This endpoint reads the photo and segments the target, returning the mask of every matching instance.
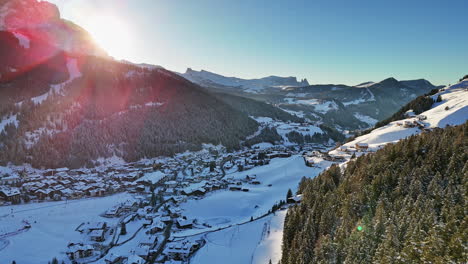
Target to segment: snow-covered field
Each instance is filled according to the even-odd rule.
[[[198,219],[200,222],[207,223],[213,226],[218,226],[223,227],[229,225],[247,221],[252,217],[256,218],[268,212],[274,204],[280,200],[285,200],[288,189],[296,190],[299,182],[302,177],[314,177],[323,169],[317,168],[306,167],[302,156],[293,156],[289,158],[281,158],[273,159],[269,165],[254,168],[250,170],[242,172],[238,172],[227,176],[236,179],[243,179],[248,175],[255,175],[261,183],[260,185],[245,184],[244,186],[249,188],[249,192],[222,190],[211,193],[199,200],[190,200],[181,205],[184,215],[190,218]]]
[[[336,110],[338,109],[338,105],[333,101],[329,101],[316,99],[301,99],[299,100],[295,98],[285,98],[284,101],[289,104],[300,104],[312,106],[314,107],[315,111],[319,112],[324,114],[331,110]]]
[[[286,215],[286,210],[276,212],[277,213],[253,222],[242,225],[237,225],[224,230],[207,234],[202,237],[206,240],[206,245],[198,251],[191,261],[191,263],[198,264],[214,263],[235,264],[243,263],[264,264],[268,264],[271,258],[272,263],[277,263],[281,257],[281,248],[283,227],[284,219]]]
[[[234,173],[226,176],[228,178],[243,179],[248,175],[254,175],[262,183],[259,185],[243,184],[249,188],[249,192],[223,190],[214,192],[198,200],[189,200],[180,206],[184,216],[197,220],[201,223],[207,223],[214,227],[210,230],[232,226],[232,227],[203,235],[207,243],[194,257],[190,263],[218,263],[217,261],[225,263],[268,263],[270,257],[275,264],[279,259],[281,254],[282,224],[287,211],[281,211],[249,223],[251,217],[257,218],[266,213],[278,200],[285,200],[288,188],[295,191],[302,176],[315,177],[325,168],[319,167],[313,168],[305,166],[302,156],[295,155],[289,158],[281,158],[273,159],[269,165],[258,167],[247,171]],[[193,233],[193,229],[188,232],[183,231],[174,235],[179,237]],[[246,222],[246,224],[238,225],[237,224]]]
[[[76,200],[65,202],[53,202],[39,203],[0,207],[0,234],[11,232],[22,226],[22,220],[27,221],[31,225],[30,229],[19,234],[3,238],[0,236],[0,240],[7,244],[3,249],[0,241],[0,263],[11,263],[14,259],[17,263],[26,264],[46,263],[56,257],[60,259],[66,259],[65,253],[68,242],[80,242],[83,238],[81,234],[75,230],[82,222],[90,222],[105,221],[112,224],[118,220],[117,218],[103,218],[99,216],[109,208],[132,197],[126,193],[122,193],[116,195],[100,198]]]

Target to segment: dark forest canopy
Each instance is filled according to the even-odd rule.
[[[304,195],[301,204],[290,209],[287,214],[284,228],[282,264],[303,263],[464,263],[467,258],[466,246],[468,242],[468,217],[466,213],[466,204],[468,180],[468,122],[461,126],[439,129],[403,140],[396,144],[391,144],[374,154],[363,156],[349,162],[343,172],[338,166],[334,166],[313,179],[303,179],[298,191]]]

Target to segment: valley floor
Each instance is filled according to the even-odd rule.
[[[171,242],[204,240],[205,244],[187,260],[191,263],[266,263],[270,260],[277,262],[281,255],[282,226],[287,209],[282,209],[273,214],[267,214],[273,205],[285,199],[288,189],[295,191],[302,177],[314,177],[331,163],[324,161],[323,166],[309,167],[305,165],[304,159],[300,154],[285,158],[276,158],[271,160],[270,164],[239,172],[229,173],[223,177],[231,181],[244,181],[247,175],[254,176],[261,184],[247,184],[249,191],[234,191],[227,189],[213,191],[201,197],[191,196],[184,202],[178,204],[166,203],[170,210],[178,210],[185,218],[195,220],[195,224],[187,229],[172,227],[169,239]],[[121,193],[112,196],[65,201],[34,203],[0,207],[0,259],[13,262],[29,264],[38,263],[46,263],[55,257],[66,263],[71,263],[66,254],[68,246],[72,243],[93,244],[87,235],[77,231],[81,226],[89,223],[106,222],[113,232],[106,233],[104,246],[116,243],[100,257],[97,256],[79,261],[79,263],[106,263],[105,258],[111,255],[131,256],[144,240],[149,236],[145,234],[146,228],[141,228],[146,220],[137,218],[126,223],[127,235],[112,235],[112,233],[120,234],[120,222],[125,221],[123,216],[119,218],[105,218],[101,216],[111,207],[130,201],[137,201],[142,198],[140,194]],[[159,232],[156,249],[159,248],[165,237]]]

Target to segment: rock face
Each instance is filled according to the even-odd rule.
[[[107,56],[107,54],[94,43],[88,32],[71,22],[60,18],[60,14],[58,8],[54,5],[45,1],[29,0],[0,0],[0,30],[13,33],[19,37],[23,44],[32,41],[46,43],[49,45],[71,53],[86,54],[100,56]],[[28,45],[22,45],[27,49]]]

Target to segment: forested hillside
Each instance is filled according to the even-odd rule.
[[[257,130],[258,124],[246,115],[234,109],[196,85],[170,72],[160,69],[149,70],[103,58],[87,56],[76,59],[79,66],[80,76],[63,86],[57,93],[53,92],[47,95],[23,101],[19,104],[11,104],[4,112],[12,112],[17,124],[9,123],[0,134],[0,160],[13,162],[19,164],[26,162],[36,167],[46,167],[95,165],[92,161],[101,157],[120,156],[129,162],[146,157],[168,155],[187,150],[199,150],[202,143],[222,144],[228,148],[235,148],[239,146],[240,141]]]
[[[302,203],[290,209],[287,214],[284,228],[282,264],[303,263],[465,263],[467,259],[468,219],[466,212],[466,204],[468,180],[468,122],[460,126],[434,130],[417,136],[412,136],[395,144],[390,144],[374,154],[362,156],[349,162],[344,170],[335,165],[314,179],[304,179],[299,186],[299,192],[303,194]]]

